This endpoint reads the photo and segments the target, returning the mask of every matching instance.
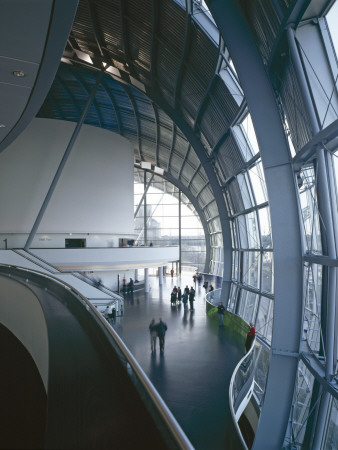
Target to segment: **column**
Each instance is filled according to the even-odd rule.
[[[145,293],[149,293],[149,269],[147,268],[145,268],[144,273],[145,292]]]
[[[159,285],[162,286],[163,284],[163,268],[161,265],[159,268],[158,266],[159,280]]]

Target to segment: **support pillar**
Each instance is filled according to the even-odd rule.
[[[138,269],[135,269],[134,275],[134,279],[135,281],[138,280]]]
[[[150,269],[146,268],[144,270],[144,277],[145,289],[145,293],[149,293],[149,270]]]
[[[159,268],[158,266],[159,280],[159,285],[162,286],[163,284],[163,268],[161,265]]]

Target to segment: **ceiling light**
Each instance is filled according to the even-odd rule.
[[[4,124],[0,124],[0,128],[5,128],[7,126]]]
[[[160,174],[158,175],[163,175],[164,173],[164,169],[160,168],[156,166],[154,168],[154,172]]]
[[[74,50],[74,51],[79,59],[80,59],[91,64],[93,64],[93,62],[90,56],[87,54],[79,50]]]
[[[116,76],[121,77],[120,71],[116,68],[112,66],[109,66],[109,67],[105,69],[105,71],[111,73]]]
[[[149,162],[142,161],[141,164],[142,169],[146,169],[151,170],[151,163]]]
[[[24,77],[25,75],[26,74],[22,71],[13,71],[13,75],[17,77]]]

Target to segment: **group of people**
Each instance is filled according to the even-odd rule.
[[[172,306],[176,305],[176,302],[182,302],[184,306],[184,309],[187,309],[188,305],[188,300],[190,304],[190,309],[192,310],[194,309],[193,304],[195,300],[195,289],[191,286],[190,290],[187,284],[182,294],[181,288],[179,287],[174,286],[173,290],[172,290],[170,298],[171,304]]]
[[[199,285],[201,284],[202,280],[202,275],[197,273],[193,275],[193,280],[195,284],[196,287],[196,283],[197,281]]]
[[[210,284],[210,287],[208,281],[205,281],[203,285],[203,289],[204,287],[206,294],[208,290],[208,285],[209,287],[209,292],[211,292],[215,289],[214,288],[212,284]]]
[[[167,326],[165,322],[162,321],[162,318],[160,318],[158,323],[156,323],[154,318],[153,318],[149,326],[150,335],[151,347],[151,351],[154,352],[156,351],[156,342],[158,337],[159,339],[159,344],[161,353],[162,352],[164,351],[165,338],[165,334],[167,330]]]

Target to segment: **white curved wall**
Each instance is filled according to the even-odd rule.
[[[134,233],[133,206],[133,150],[130,143],[124,138],[111,132],[87,125],[83,125],[45,214],[38,231],[45,234],[62,233],[120,234],[124,236]],[[0,233],[29,233],[31,229],[75,127],[75,123],[46,119],[35,119],[30,125],[0,156],[0,207],[2,212],[0,220]],[[49,246],[53,246],[53,242],[49,242]],[[38,246],[36,241],[32,246]]]
[[[48,391],[48,378],[49,360],[48,337],[47,326],[41,306],[37,298],[29,288],[7,278],[0,276],[0,322],[6,327],[19,339],[29,352],[35,362],[40,374],[47,393]]]

